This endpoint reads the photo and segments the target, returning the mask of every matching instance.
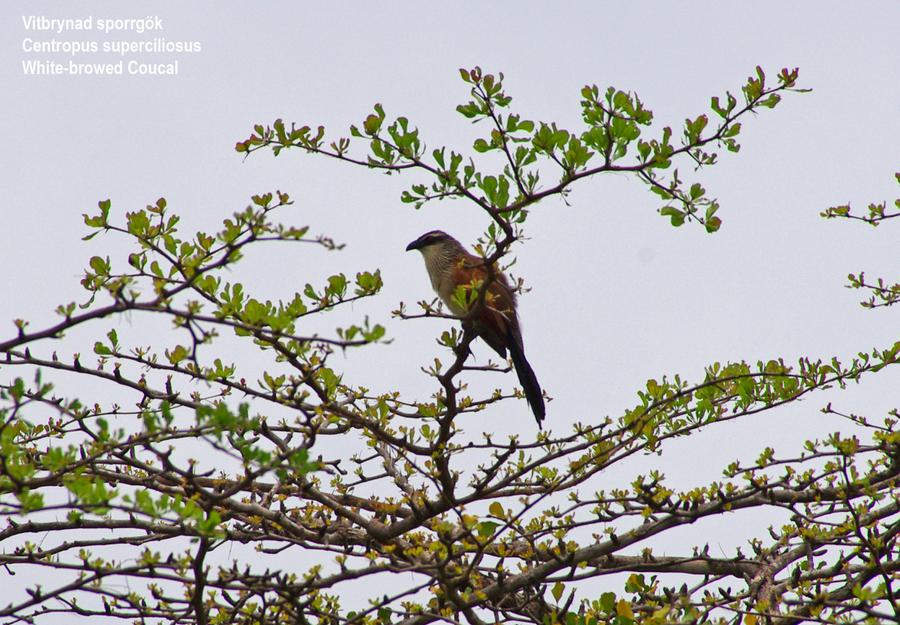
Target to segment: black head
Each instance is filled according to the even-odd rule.
[[[431,245],[444,242],[452,238],[444,232],[439,230],[432,230],[422,235],[412,242],[406,247],[406,251],[421,249]]]

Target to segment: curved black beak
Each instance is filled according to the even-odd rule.
[[[433,230],[421,235],[416,239],[408,244],[405,251],[416,250],[421,250],[427,247],[450,239],[449,235],[439,230]]]

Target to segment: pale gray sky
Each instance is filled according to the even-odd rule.
[[[327,233],[348,244],[339,255],[282,248],[249,259],[243,277],[252,291],[279,298],[334,272],[381,268],[386,286],[379,296],[353,307],[387,326],[394,345],[363,350],[347,359],[348,378],[378,389],[397,388],[424,397],[431,388],[419,368],[440,351],[433,343],[446,321],[392,321],[390,310],[432,296],[420,258],[403,247],[426,229],[442,228],[470,244],[488,223],[473,205],[438,203],[418,212],[399,202],[399,191],[420,178],[391,177],[294,152],[241,159],[232,148],[255,124],[281,117],[344,135],[380,101],[390,115],[407,115],[428,144],[468,149],[474,129],[453,109],[468,96],[456,68],[474,66],[504,73],[514,107],[528,117],[579,128],[579,88],[588,82],[637,92],[661,125],[679,126],[683,119],[707,111],[710,96],[737,90],[757,64],[773,76],[782,67],[800,67],[800,85],[814,92],[787,96],[781,106],[744,123],[743,149],[698,176],[721,204],[722,231],[712,236],[691,225],[676,230],[657,214],[658,199],[626,176],[603,176],[576,186],[567,206],[556,199],[537,206],[526,225],[532,240],[517,248],[516,272],[534,289],[520,303],[527,355],[550,396],[547,424],[553,429],[622,413],[648,378],[677,373],[696,380],[711,361],[842,356],[894,342],[899,324],[895,310],[866,311],[843,285],[850,270],[897,278],[898,229],[823,221],[818,211],[837,203],[893,200],[900,134],[899,3],[808,2],[480,3],[296,3],[90,1],[86,2],[5,2],[0,9],[0,61],[3,217],[0,239],[0,329],[13,333],[12,317],[28,317],[36,325],[53,319],[56,304],[82,298],[78,278],[90,255],[124,249],[109,237],[83,242],[82,214],[109,197],[118,216],[165,196],[186,227],[211,230],[255,193],[281,188],[297,201],[280,219]],[[23,76],[23,59],[68,57],[23,52],[23,38],[51,39],[24,29],[22,14],[57,18],[160,16],[164,31],[137,35],[63,34],[58,39],[200,41],[201,52],[180,54],[177,77]],[[706,483],[733,457],[753,457],[768,443],[785,452],[801,440],[839,427],[817,413],[827,396],[821,395],[785,411],[692,438],[647,462],[686,482],[703,469]],[[847,409],[879,415],[896,403],[900,374],[890,371],[844,395],[828,395]],[[467,433],[530,431],[534,425],[526,407],[508,403],[467,428]],[[118,60],[99,54],[78,56],[77,61]],[[500,383],[494,375],[482,387]]]

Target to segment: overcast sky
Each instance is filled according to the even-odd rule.
[[[399,201],[400,190],[422,178],[384,175],[291,151],[277,158],[262,152],[244,161],[232,148],[256,124],[283,119],[325,128],[341,137],[380,101],[390,115],[407,115],[429,145],[469,149],[473,127],[453,110],[468,95],[456,68],[475,66],[504,73],[514,107],[528,117],[579,129],[579,88],[590,83],[637,92],[661,125],[679,126],[685,117],[708,111],[709,96],[737,90],[758,64],[773,77],[781,67],[800,67],[800,85],[813,93],[788,95],[780,107],[745,121],[740,150],[698,176],[721,205],[722,230],[712,236],[689,224],[676,230],[657,214],[658,199],[625,175],[600,177],[577,185],[567,205],[554,199],[535,207],[525,229],[531,240],[516,248],[516,271],[533,290],[519,304],[527,355],[550,396],[547,424],[554,429],[623,413],[648,378],[677,373],[696,380],[713,360],[850,356],[895,342],[900,321],[895,310],[866,311],[857,304],[861,294],[843,288],[848,271],[898,278],[898,228],[826,222],[817,213],[837,203],[894,200],[900,140],[900,3],[888,2],[413,3],[195,2],[116,2],[4,2],[0,8],[0,45],[3,227],[0,231],[0,328],[10,335],[14,316],[49,322],[56,304],[82,298],[78,280],[89,256],[125,249],[109,237],[83,242],[82,214],[111,197],[116,216],[165,196],[188,228],[213,229],[253,194],[281,188],[297,200],[279,219],[331,235],[348,245],[342,253],[279,249],[249,259],[243,277],[252,293],[282,298],[335,272],[381,268],[386,288],[352,310],[387,325],[393,345],[363,350],[345,361],[350,380],[380,389],[398,388],[424,398],[433,389],[419,367],[441,352],[433,342],[448,321],[392,321],[391,309],[433,296],[420,257],[403,251],[406,244],[424,231],[440,227],[470,245],[489,222],[475,206],[456,201],[415,210]],[[711,470],[706,483],[733,457],[754,457],[767,443],[787,452],[800,440],[840,427],[817,412],[829,398],[845,409],[878,416],[897,403],[898,372],[890,371],[844,395],[818,395],[789,410],[687,440],[658,462],[686,484],[697,470]],[[180,62],[176,76],[32,76],[23,74],[23,60]],[[176,54],[33,53],[24,40],[48,41],[199,41],[201,50]],[[23,14],[62,18],[160,18],[162,31],[52,34],[25,29]],[[465,426],[468,432],[532,432],[534,425],[526,406],[509,403]],[[491,353],[481,346],[474,353],[484,361]],[[501,383],[494,375],[482,387]]]

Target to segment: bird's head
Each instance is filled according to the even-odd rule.
[[[451,236],[440,230],[432,230],[422,235],[407,245],[406,251],[417,250],[424,252],[425,249],[436,245],[442,245],[449,241],[455,241]]]

